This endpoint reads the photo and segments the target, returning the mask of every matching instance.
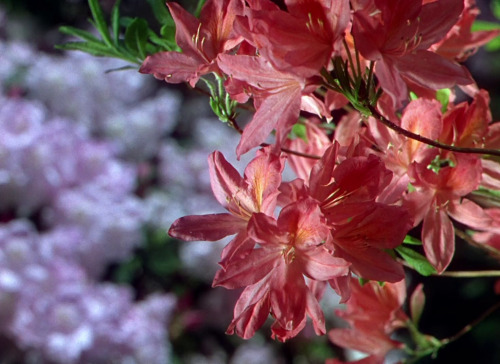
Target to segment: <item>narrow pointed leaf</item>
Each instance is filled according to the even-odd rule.
[[[150,28],[148,32],[149,41],[153,44],[158,45],[161,49],[157,51],[173,51],[177,50],[177,47],[175,43],[175,36],[173,32],[171,38],[172,39],[165,39],[159,36],[153,31]]]
[[[99,42],[101,41],[92,34],[90,32],[69,26],[62,26],[58,29],[61,33],[77,37],[90,42]]]
[[[89,6],[91,10],[94,21],[94,24],[101,35],[104,41],[107,45],[112,46],[113,44],[106,21],[105,21],[103,12],[98,0],[89,0]]]
[[[95,56],[107,56],[114,57],[115,53],[112,51],[105,45],[101,43],[85,42],[68,42],[61,45],[56,46],[57,49],[68,50],[77,50],[85,52],[91,54]]]
[[[422,242],[418,239],[409,235],[408,235],[404,238],[403,243],[410,245],[422,245]]]
[[[181,49],[177,44],[176,40],[175,39],[175,33],[176,29],[174,25],[166,24],[160,29],[160,33],[163,39],[169,44],[170,48],[169,50],[174,51],[181,51]]]
[[[400,246],[395,249],[407,263],[412,267],[419,273],[424,276],[429,276],[436,273],[435,269],[424,256],[417,252],[412,249],[408,248],[404,246]]]
[[[120,19],[119,6],[120,8],[121,0],[117,0],[112,9],[111,18],[111,24],[113,35],[113,39],[115,46],[118,46],[119,36],[120,22],[119,24]]]
[[[174,25],[174,22],[170,14],[167,9],[165,0],[147,0],[153,11],[153,13],[158,22],[163,25]]]

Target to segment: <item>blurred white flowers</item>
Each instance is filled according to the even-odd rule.
[[[178,95],[165,93],[138,105],[138,101],[147,96],[151,86],[146,78],[133,72],[104,74],[105,70],[113,66],[112,62],[80,54],[58,57],[38,53],[26,45],[18,43],[1,43],[0,76],[4,94],[0,96],[0,238],[0,333],[40,360],[58,363],[116,362],[121,363],[168,363],[170,354],[167,327],[177,299],[171,294],[154,295],[136,303],[131,288],[99,281],[109,263],[125,261],[142,242],[142,229],[146,222],[146,204],[135,193],[138,176],[137,163],[157,155],[163,135],[174,128],[179,106]]]

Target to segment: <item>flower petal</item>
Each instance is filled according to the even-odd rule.
[[[451,261],[454,254],[455,246],[455,239],[454,228],[452,223],[444,209],[437,209],[432,206],[424,218],[422,230],[422,240],[425,253],[429,261],[436,269],[438,273],[442,273],[447,267]]]
[[[176,220],[171,226],[168,232],[170,236],[186,241],[217,241],[227,236],[235,234],[246,227],[245,222],[238,218],[228,213],[221,213],[223,214],[193,215],[185,216]]]

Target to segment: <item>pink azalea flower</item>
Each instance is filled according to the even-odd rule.
[[[392,333],[396,328],[404,327],[409,319],[402,309],[406,296],[406,287],[404,279],[397,283],[386,283],[382,286],[372,280],[361,286],[356,279],[351,278],[352,295],[346,306],[346,311],[336,310],[336,314],[348,322],[350,327],[343,329],[334,329],[329,332],[329,337],[331,341],[342,347],[361,351],[370,355],[366,358],[355,363],[383,363],[386,355],[390,350],[402,348],[403,344],[390,338]],[[331,363],[342,363],[332,359]]]
[[[407,189],[410,179],[408,171],[412,163],[420,161],[423,157],[423,153],[427,148],[426,144],[405,137],[388,128],[373,118],[370,118],[368,122],[368,133],[369,137],[377,147],[375,154],[381,157],[386,167],[394,173],[389,187],[379,197],[379,201],[393,202],[401,200],[403,194]],[[401,119],[400,126],[404,129],[432,140],[436,140],[441,136],[443,127],[441,108],[441,104],[435,100],[431,100],[420,98],[409,103],[404,110]]]
[[[430,48],[436,53],[448,59],[463,62],[476,52],[478,48],[482,46],[500,34],[500,30],[478,31],[471,32],[471,28],[476,18],[480,12],[476,5],[475,0],[464,0],[465,6],[457,23],[449,30],[444,39],[433,45]]]
[[[489,107],[490,99],[488,92],[485,90],[481,90],[476,93],[471,103],[465,102],[457,104],[451,105],[449,109],[443,117],[443,130],[440,136],[440,141],[449,144],[465,147],[482,147],[492,121],[492,115]]]
[[[245,128],[236,150],[238,157],[265,141],[274,128],[276,131],[276,143],[275,148],[279,148],[286,138],[293,125],[297,122],[300,110],[302,93],[308,93],[304,79],[288,73],[282,72],[276,69],[262,57],[239,55],[234,56],[221,54],[218,58],[218,64],[222,71],[231,78],[226,88],[233,98],[241,102],[246,100],[241,98],[252,96],[256,110],[252,120]],[[311,92],[317,87],[312,87]]]
[[[213,72],[219,72],[215,60],[218,54],[228,51],[236,46],[243,39],[234,34],[232,28],[235,17],[242,14],[244,5],[242,0],[208,0],[202,9],[199,20],[189,13],[176,3],[167,3],[176,25],[176,43],[182,49],[182,53],[172,51],[157,53],[147,57],[140,68],[141,73],[153,74],[157,78],[173,83],[189,82],[193,88],[201,76]]]
[[[332,232],[328,237],[327,244],[337,257],[341,257],[351,263],[350,269],[363,278],[384,281],[395,282],[405,278],[402,266],[383,250],[398,247],[413,224],[408,211],[403,207],[384,204],[376,201],[377,197],[382,193],[391,180],[392,173],[386,169],[381,159],[374,155],[351,157],[337,163],[338,142],[327,149],[322,158],[313,165],[307,185],[299,179],[282,187],[283,194],[289,196],[288,200],[284,197],[280,197],[280,201],[291,201],[302,196],[310,196],[316,200]],[[344,300],[348,297],[349,289],[342,282],[336,281],[331,284],[337,288],[344,287],[341,291]]]
[[[220,285],[231,289],[248,286],[242,294],[235,308],[235,317],[228,330],[229,334],[234,332],[245,338],[251,337],[271,311],[275,321],[272,334],[282,341],[294,336],[304,327],[307,313],[311,317],[317,334],[324,334],[325,330],[323,314],[316,299],[306,284],[304,276],[316,281],[327,281],[336,277],[347,275],[349,263],[340,258],[336,258],[323,246],[329,232],[316,201],[312,199],[304,199],[283,208],[277,220],[262,213],[254,214],[249,224],[249,234],[252,239],[259,243],[260,247],[243,256],[236,258],[223,270],[219,270],[214,280],[214,286]]]
[[[209,157],[209,164],[212,189],[217,200],[230,213],[185,216],[175,221],[169,229],[169,234],[173,237],[188,241],[201,240],[214,241],[230,235],[237,234],[235,238],[223,250],[221,265],[228,260],[241,249],[246,247],[251,249],[254,243],[248,239],[246,231],[247,225],[253,213],[260,212],[270,214],[274,213],[283,166],[283,160],[279,157],[272,154],[267,149],[259,152],[255,158],[248,165],[242,178],[233,166],[228,163],[220,152],[214,152]]]
[[[384,250],[394,248],[401,244],[404,237],[411,227],[410,215],[406,209],[398,206],[392,206],[376,202],[376,198],[390,182],[392,173],[384,167],[382,160],[373,155],[367,157],[361,156],[348,158],[336,166],[336,150],[338,143],[327,150],[321,160],[316,163],[312,169],[309,181],[309,188],[311,196],[320,201],[320,206],[332,229],[329,241],[334,247],[334,255],[343,258],[352,264],[351,270],[363,278],[384,281],[395,282],[403,279],[404,275],[401,265],[392,259]]]
[[[300,137],[293,139],[286,139],[284,146],[288,149],[307,154],[319,156],[323,155],[325,151],[331,144],[331,142],[328,137],[318,125],[319,120],[315,117],[305,121],[306,141]],[[306,158],[292,154],[290,154],[287,160],[293,170],[298,177],[304,180],[308,179],[312,168],[316,160],[310,158]]]
[[[412,183],[416,190],[408,194],[405,198],[405,204],[409,209],[414,217],[415,225],[423,220],[422,239],[424,250],[429,261],[439,273],[443,272],[450,263],[454,253],[455,245],[455,237],[453,224],[448,215],[461,222],[473,228],[484,228],[489,226],[491,221],[482,208],[473,202],[463,197],[478,188],[481,177],[481,164],[478,156],[458,153],[454,154],[441,154],[435,149],[427,149],[424,158],[420,163],[415,163],[409,171]],[[445,163],[437,172],[427,167],[439,159]]]
[[[242,36],[257,48],[260,54],[281,71],[294,74],[305,78],[317,75],[322,67],[326,66],[349,23],[350,18],[349,1],[345,0],[311,0],[307,1],[285,0],[288,12],[281,10],[269,0],[250,1],[251,10],[247,11],[246,18],[238,17],[235,27]]]
[[[426,256],[439,273],[444,271],[453,257],[455,246],[455,232],[451,218],[474,229],[483,230],[492,230],[492,218],[478,205],[465,196],[477,189],[483,177],[483,165],[492,166],[486,160],[482,161],[478,156],[459,153],[452,153],[419,147],[416,153],[411,154],[406,163],[413,161],[407,172],[415,191],[408,193],[404,198],[404,204],[411,211],[415,226],[423,220],[422,240]],[[433,139],[437,139],[447,144],[466,147],[481,145],[488,134],[491,115],[488,107],[489,97],[485,91],[479,91],[471,103],[464,102],[450,107],[444,116],[422,117],[422,115],[432,115],[425,111],[425,106],[435,108],[429,101],[421,100],[412,101],[408,108],[418,101],[421,106],[419,115],[408,129]],[[410,144],[423,146],[419,142],[407,140],[404,145]],[[491,171],[498,170],[498,166],[493,166]],[[493,183],[494,178],[490,178],[487,183]]]
[[[366,7],[355,12],[352,32],[357,48],[364,58],[375,62],[375,72],[382,88],[390,95],[394,103],[398,108],[408,97],[406,79],[423,87],[435,90],[450,87],[456,85],[466,85],[473,82],[468,72],[458,64],[431,51],[429,47],[443,39],[454,24],[456,24],[463,9],[463,1],[445,0],[429,2],[422,4],[422,0],[371,0]],[[379,10],[373,11],[373,4]]]

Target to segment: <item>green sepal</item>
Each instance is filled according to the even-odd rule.
[[[361,287],[362,286],[363,286],[371,280],[360,277],[358,280],[358,281]]]
[[[427,169],[431,170],[438,175],[441,169],[441,168],[450,167],[452,168],[456,166],[456,162],[450,159],[443,159],[439,156],[441,155],[436,155],[436,157],[431,161],[427,167]]]

